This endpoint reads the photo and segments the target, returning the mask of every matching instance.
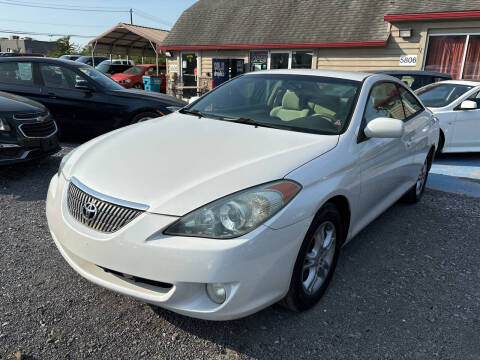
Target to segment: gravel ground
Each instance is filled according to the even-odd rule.
[[[37,164],[27,164],[0,169],[0,268],[1,272],[0,325],[0,359],[15,359],[15,352],[21,352],[24,359],[66,359],[297,359],[480,359],[480,206],[478,199],[428,190],[422,202],[414,206],[396,204],[345,247],[332,283],[325,296],[315,308],[297,315],[275,306],[241,320],[219,323],[191,319],[163,310],[153,310],[150,306],[93,285],[76,274],[63,259],[51,240],[46,223],[44,202],[50,177],[56,172],[60,159],[58,154]]]

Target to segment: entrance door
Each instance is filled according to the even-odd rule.
[[[272,50],[270,58],[270,69],[289,69],[290,53],[288,52],[273,52]]]
[[[194,53],[182,53],[182,79],[184,88],[183,93],[183,98],[189,98],[197,95],[197,55]]]

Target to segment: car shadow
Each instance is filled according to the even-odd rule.
[[[64,144],[59,152],[50,156],[26,162],[0,166],[0,195],[8,195],[20,201],[32,201],[45,200],[49,184],[51,178],[57,171],[62,157],[70,151],[77,144]]]
[[[434,163],[437,164],[442,165],[465,166],[480,166],[480,152],[476,153],[444,153],[436,155]]]
[[[437,244],[425,243],[425,235],[436,227],[435,222],[428,219],[414,232],[410,222],[405,220],[412,211],[425,208],[425,204],[411,206],[398,203],[388,210],[359,234],[343,248],[335,274],[327,291],[318,304],[307,312],[295,313],[276,305],[242,319],[224,322],[217,322],[194,319],[152,306],[155,315],[187,333],[215,344],[227,358],[242,354],[255,358],[315,358],[343,347],[364,352],[366,347],[391,348],[396,338],[403,347],[404,329],[397,327],[404,322],[426,323],[435,332],[434,325],[427,321],[434,306],[424,306],[424,301],[428,304],[435,302],[435,295],[443,290],[441,284],[424,283],[430,274],[418,277],[418,273],[426,273]],[[423,202],[435,202],[435,192],[427,189]],[[427,211],[436,212],[433,203]],[[437,239],[438,244],[442,243],[442,239]]]

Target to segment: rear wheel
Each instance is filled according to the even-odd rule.
[[[340,214],[337,209],[333,204],[329,203],[322,208],[313,221],[301,246],[295,265],[289,290],[286,296],[280,304],[294,311],[304,311],[314,306],[320,299],[325,292],[330,282],[336,266],[341,245],[343,242],[343,233],[342,220]]]
[[[149,120],[151,119],[161,117],[157,114],[152,112],[144,112],[139,114],[138,114],[132,118],[131,123],[132,124],[133,124]]]
[[[445,142],[445,137],[443,133],[444,132],[440,130],[439,138],[439,142],[438,147],[436,151],[436,153],[437,155],[441,153],[442,153]]]

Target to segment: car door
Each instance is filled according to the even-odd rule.
[[[40,85],[38,79],[38,75],[35,70],[35,63],[26,61],[8,61],[6,62],[0,62],[0,91],[6,91],[11,93],[29,98],[36,101],[40,100],[41,94]]]
[[[62,134],[67,135],[83,133],[91,124],[92,112],[95,108],[91,100],[93,96],[92,92],[85,89],[76,88],[78,82],[88,86],[88,81],[76,72],[69,68],[55,64],[47,63],[39,63],[39,72],[43,84],[41,88],[42,102],[50,111],[54,116]]]
[[[404,108],[405,117],[404,121],[405,125],[405,131],[404,138],[406,142],[407,148],[413,157],[412,167],[409,171],[412,177],[412,181],[415,181],[421,169],[430,150],[430,144],[429,137],[430,131],[427,131],[434,123],[433,115],[426,111],[423,106],[410,90],[400,85],[398,85],[400,97]]]
[[[450,142],[449,147],[456,148],[462,148],[469,151],[480,151],[480,92],[476,92],[467,99],[477,103],[477,108],[466,110],[460,109],[460,105],[455,108],[454,113],[453,133]]]
[[[370,222],[401,196],[412,184],[412,173],[413,154],[409,148],[408,139],[409,134],[405,134],[402,138],[367,138],[364,134],[364,128],[373,119],[381,117],[395,118],[403,121],[406,118],[396,83],[381,81],[372,86],[366,103],[364,107],[364,113],[357,144],[358,164],[361,180],[361,189],[359,199],[359,213],[363,215],[363,219],[359,225],[361,227]]]

